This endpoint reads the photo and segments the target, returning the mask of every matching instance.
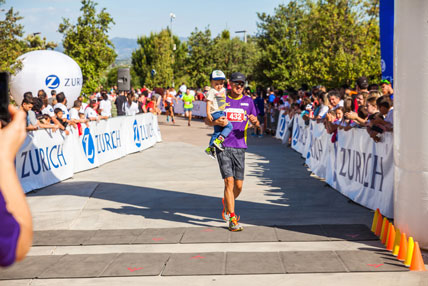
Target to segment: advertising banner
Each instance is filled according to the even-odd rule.
[[[144,150],[154,145],[162,140],[156,115],[148,113],[134,116],[125,116],[89,123],[89,127],[82,125],[82,133],[80,137],[76,128],[69,128],[70,135],[66,136],[60,131],[41,130],[34,132],[29,132],[25,141],[16,157],[16,170],[25,192],[44,187],[72,177],[74,173],[94,168],[132,153]]]

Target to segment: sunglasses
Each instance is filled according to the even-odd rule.
[[[240,87],[244,87],[245,83],[241,82],[232,82],[232,84],[233,84]]]

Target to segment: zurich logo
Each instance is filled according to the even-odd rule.
[[[50,89],[54,89],[58,87],[60,84],[60,80],[58,76],[54,75],[50,75],[46,77],[45,82],[46,86]]]
[[[139,130],[137,122],[137,120],[135,120],[133,124],[134,137],[134,141],[137,147],[140,148],[141,146],[141,139]]]
[[[91,164],[93,164],[95,159],[95,147],[93,139],[91,134],[89,128],[86,128],[84,132],[82,140],[83,150],[88,160]]]
[[[385,72],[386,68],[386,63],[382,58],[381,61],[381,71],[382,73]]]

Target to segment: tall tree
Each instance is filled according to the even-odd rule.
[[[91,93],[98,87],[102,75],[106,68],[113,63],[116,57],[112,42],[108,39],[108,32],[110,29],[110,25],[114,24],[113,19],[104,7],[97,15],[96,6],[98,4],[91,0],[81,0],[82,6],[80,10],[83,14],[77,18],[77,24],[71,24],[69,19],[63,19],[63,23],[59,24],[59,32],[64,35],[63,44],[65,53],[74,59],[79,65],[82,71],[84,83],[82,91],[86,93]]]
[[[363,74],[377,81],[380,76],[380,55],[377,0],[299,0],[291,2],[287,5],[281,5],[276,8],[274,15],[259,14],[259,26],[258,43],[262,54],[257,65],[257,79],[262,83],[282,88],[290,86],[297,87],[304,83],[312,85],[321,84],[331,87],[336,87],[345,83],[350,83]]]
[[[209,73],[214,69],[213,60],[213,41],[211,38],[211,32],[209,28],[206,28],[205,31],[200,31],[196,28],[191,34],[187,42],[188,46],[188,50],[189,56],[186,63],[186,71],[190,78],[188,84],[194,87],[202,87],[209,84]]]
[[[19,22],[22,18],[18,12],[14,12],[13,6],[5,14],[5,18],[0,20],[0,71],[5,71],[14,73],[21,63],[17,63],[16,60],[18,57],[26,51],[26,47],[20,39],[23,35],[23,26]],[[5,2],[4,0],[0,0],[0,8]]]

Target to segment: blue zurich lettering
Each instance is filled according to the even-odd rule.
[[[50,89],[56,89],[60,84],[60,80],[58,76],[54,75],[50,75],[46,77],[45,82],[46,86]]]
[[[63,166],[66,166],[67,164],[63,151],[63,145],[55,145],[49,147],[33,149],[21,153],[22,162],[21,178],[29,177],[32,175],[38,175],[45,172],[50,171],[53,169],[57,169]]]
[[[109,133],[105,132],[105,133],[96,134],[95,137],[97,150],[97,154],[108,152],[109,150],[113,150],[118,148],[122,146],[121,145],[120,130],[115,130]]]
[[[94,164],[95,156],[95,147],[93,139],[91,134],[89,128],[86,128],[83,135],[82,142],[83,150],[88,160],[91,164]]]
[[[135,145],[139,148],[141,147],[141,139],[140,135],[139,128],[137,121],[138,120],[134,120],[133,126],[134,136],[134,141]]]
[[[285,116],[284,113],[281,117],[280,122],[280,131],[279,133],[280,137],[283,137],[285,131],[286,119],[285,121]]]

